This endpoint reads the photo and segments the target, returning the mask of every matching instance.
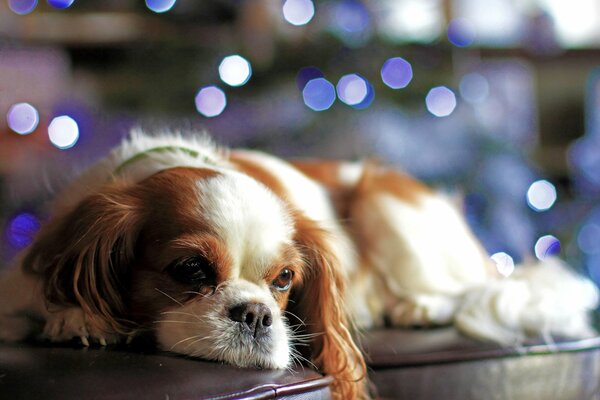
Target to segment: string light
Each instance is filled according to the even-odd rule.
[[[437,117],[444,117],[450,115],[454,110],[456,106],[456,98],[454,92],[444,86],[431,88],[426,97],[426,107],[430,113]]]
[[[227,84],[234,87],[241,86],[248,82],[252,74],[251,64],[244,58],[238,55],[233,55],[224,58],[218,67],[220,79]]]
[[[52,144],[59,149],[64,150],[71,148],[76,144],[79,138],[79,128],[77,122],[67,115],[63,115],[54,118],[48,126],[48,132],[49,138]]]
[[[530,185],[526,196],[528,205],[534,210],[539,212],[548,210],[553,206],[557,198],[556,190],[554,185],[546,180],[538,180]]]
[[[311,21],[315,13],[314,3],[310,0],[286,0],[283,5],[283,13],[284,19],[288,22],[293,25],[298,26],[304,25]]]
[[[329,109],[335,101],[336,96],[336,92],[333,84],[324,78],[317,78],[309,81],[305,86],[302,92],[304,103],[310,108],[315,111],[323,111]]]
[[[405,88],[411,81],[413,77],[413,73],[411,63],[400,57],[395,57],[387,60],[383,65],[381,69],[381,77],[384,83],[389,87],[393,89],[398,89]]]
[[[145,0],[145,5],[146,3],[147,8],[156,13],[162,13],[166,12],[170,10],[175,6],[176,0]]]
[[[10,108],[7,114],[7,123],[10,129],[19,134],[24,135],[31,133],[37,128],[39,121],[39,115],[37,110],[30,103],[17,103]]]
[[[208,86],[199,90],[195,98],[195,103],[197,111],[205,117],[215,117],[221,114],[224,110],[227,104],[227,99],[225,93],[219,88],[215,86]]]

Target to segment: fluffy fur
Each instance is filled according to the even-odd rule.
[[[565,336],[582,337],[593,334],[587,315],[598,303],[598,289],[560,264],[523,266],[508,280],[498,277],[488,257],[449,201],[402,173],[376,164],[321,161],[288,162],[266,154],[247,150],[223,151],[202,136],[184,137],[170,134],[152,137],[136,131],[123,144],[74,182],[55,202],[52,217],[30,247],[0,279],[0,339],[14,341],[36,334],[57,342],[79,337],[84,344],[95,342],[103,345],[139,335],[152,335],[165,350],[246,367],[287,368],[295,361],[305,361],[334,378],[333,393],[339,399],[365,397],[365,364],[351,334],[353,321],[362,327],[381,326],[386,319],[396,326],[428,325],[453,323],[467,335],[511,345],[535,337]],[[41,334],[33,321],[42,321]]]

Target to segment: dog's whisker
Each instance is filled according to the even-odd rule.
[[[205,335],[195,335],[183,339],[179,341],[171,346],[170,350],[172,350],[177,346],[180,344],[190,340],[193,340],[203,336]]]
[[[181,306],[183,306],[183,304],[182,303],[171,296],[163,291],[157,288],[155,288],[155,290],[162,294],[177,304]]]

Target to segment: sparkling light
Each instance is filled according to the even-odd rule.
[[[467,20],[458,18],[451,21],[448,26],[448,30],[447,35],[450,42],[454,45],[458,47],[467,47],[473,44],[476,37],[476,33],[474,25]]]
[[[39,1],[35,0],[9,0],[8,3],[9,8],[15,13],[21,15],[25,15],[31,13],[36,7]]]
[[[487,79],[479,73],[470,73],[463,76],[460,83],[459,90],[462,98],[466,101],[472,104],[477,104],[482,102],[489,96],[489,85]]]
[[[450,115],[454,110],[457,104],[454,92],[444,86],[431,88],[426,97],[426,104],[428,111],[437,117],[444,117]]]
[[[553,184],[545,180],[539,180],[533,183],[532,183],[527,192],[527,203],[534,211],[544,211],[550,209],[554,204],[557,198],[556,190]]]
[[[411,63],[400,57],[395,57],[387,60],[383,65],[381,69],[381,76],[384,83],[392,89],[398,89],[405,88],[411,81],[413,77],[413,73]]]
[[[333,84],[324,78],[317,78],[308,82],[305,86],[302,92],[304,103],[310,108],[315,111],[321,111],[329,109],[335,101],[336,96],[336,92]]]
[[[368,88],[366,80],[356,74],[348,74],[340,78],[336,87],[337,93],[340,100],[346,104],[353,106],[362,102],[366,97],[368,92]]]
[[[146,6],[152,11],[156,13],[162,13],[166,12],[170,10],[175,6],[176,0],[145,0]]]
[[[510,276],[513,272],[515,268],[514,261],[511,256],[504,252],[499,252],[492,255],[491,259],[495,262],[497,270],[500,274],[506,277]]]
[[[551,235],[546,235],[539,238],[536,243],[534,248],[536,257],[541,260],[554,256],[560,253],[561,248],[560,241],[555,237]]]
[[[238,55],[233,55],[224,58],[218,68],[220,77],[222,81],[231,86],[241,86],[248,82],[252,74],[251,64],[244,58]]]
[[[283,6],[283,11],[284,19],[291,24],[297,26],[305,25],[313,18],[315,11],[313,2],[310,0],[286,0]]]
[[[39,115],[37,110],[29,103],[17,103],[10,108],[7,114],[7,122],[10,129],[19,134],[24,135],[31,133],[37,128],[39,121]]]
[[[224,110],[227,104],[226,94],[219,88],[215,86],[208,86],[199,90],[195,98],[195,103],[197,111],[205,117],[214,117],[220,115]]]
[[[70,7],[74,2],[74,0],[47,0],[48,4],[49,4],[54,7],[60,9],[65,9]]]
[[[74,146],[77,142],[79,138],[79,128],[77,122],[66,114],[62,116],[59,116],[53,119],[48,127],[48,133],[51,143],[56,147],[62,150],[68,149]]]
[[[6,234],[9,243],[14,247],[18,249],[24,248],[32,242],[34,234],[40,229],[40,223],[36,216],[30,213],[25,212],[16,215],[9,221]]]
[[[580,230],[577,236],[577,242],[580,249],[585,253],[589,255],[595,255],[600,254],[600,225],[593,223],[586,223]]]

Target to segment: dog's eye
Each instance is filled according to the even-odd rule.
[[[292,282],[293,276],[293,272],[285,267],[279,274],[276,279],[272,282],[272,286],[279,291],[285,291],[290,288]]]
[[[214,273],[208,260],[203,257],[198,256],[196,257],[192,257],[186,258],[176,261],[167,267],[167,272],[177,281],[181,283],[192,284],[200,284],[214,280]]]

